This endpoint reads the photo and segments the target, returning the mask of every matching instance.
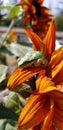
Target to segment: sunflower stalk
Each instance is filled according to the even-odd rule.
[[[2,40],[1,45],[4,45],[4,41],[5,42],[10,31],[14,25],[16,20],[14,19],[13,19],[10,24],[8,28],[8,30],[5,35],[4,39]]]

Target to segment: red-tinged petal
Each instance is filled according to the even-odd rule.
[[[38,78],[36,81],[36,89],[37,89],[39,93],[45,93],[55,90],[59,90],[61,87],[59,85],[57,86],[56,87],[53,81],[51,81],[51,79],[45,76],[46,77],[44,77],[38,81],[41,83],[37,84],[37,82]],[[41,77],[42,77],[42,76],[41,75]]]
[[[41,122],[40,124],[32,128],[34,129],[31,130],[41,130]]]
[[[62,111],[60,107],[59,109],[56,105],[55,107],[55,118],[56,118],[61,122],[63,122],[63,109]]]
[[[59,121],[56,117],[54,120],[54,121],[58,129],[59,130],[63,130],[63,122]]]
[[[43,13],[48,15],[48,14],[50,10],[49,8],[43,6],[41,9],[41,13],[42,11]]]
[[[25,31],[28,37],[30,37],[33,42],[33,43],[38,51],[39,50],[40,50],[43,43],[39,36],[30,30],[31,29],[25,28]]]
[[[61,110],[59,111],[63,111],[63,99],[54,99],[55,103],[55,106],[59,109]]]
[[[41,5],[43,1],[44,0],[37,0],[37,2]]]
[[[30,19],[30,15],[29,14],[25,14],[24,20],[24,24],[28,23]]]
[[[55,21],[51,21],[48,31],[44,40],[43,41],[45,45],[46,54],[45,54],[47,58],[51,58],[50,57],[53,52],[55,48]]]
[[[55,91],[52,91],[48,93],[47,94],[53,98],[55,99],[53,100],[63,100],[63,93],[58,90],[59,91],[53,90]]]
[[[31,96],[30,96],[28,101],[22,111],[19,118],[18,123],[18,130],[22,128],[26,129],[27,128],[31,128],[39,124],[40,124],[41,120],[42,122],[47,113],[49,109],[49,105],[47,101],[46,103],[46,96],[41,94],[38,94],[35,90],[34,94],[33,92]]]
[[[40,67],[36,67],[34,68],[26,68],[28,69],[16,68],[15,70],[11,75],[8,81],[8,84],[7,85],[10,90],[12,89],[16,89],[15,90],[19,88],[18,86],[25,81],[29,79],[36,74],[40,72],[42,68]]]
[[[56,128],[52,126],[50,130],[56,130]]]
[[[27,129],[25,130],[41,130],[41,122],[40,124],[34,127]],[[19,128],[18,130],[20,130]]]
[[[31,11],[31,13],[32,11],[34,15],[36,12],[36,8],[32,5],[30,9]]]
[[[51,130],[53,127],[53,123],[54,111],[54,103],[53,99],[50,99],[50,109],[44,120],[41,130],[48,130],[46,129]]]
[[[59,97],[57,100],[56,96],[54,99],[55,107],[54,106],[55,113],[54,117],[61,122],[63,122],[63,93],[59,92],[61,93],[58,95],[62,94],[62,98],[60,99]]]

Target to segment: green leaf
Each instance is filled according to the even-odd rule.
[[[28,0],[24,0],[27,4],[28,4]]]
[[[21,58],[29,51],[33,49],[30,47],[26,47],[22,45],[21,45],[18,43],[13,43],[11,44],[6,45],[7,50],[12,54],[17,57],[20,57],[21,55]]]
[[[16,130],[17,126],[17,122],[13,120],[9,119],[0,119],[0,130]]]
[[[15,5],[16,6],[13,6],[10,12],[7,17],[7,19],[11,19],[17,17],[20,11],[20,7]]]
[[[1,54],[0,55],[0,64],[6,64],[6,59],[5,55]]]
[[[23,106],[21,106],[21,103],[16,93],[14,92],[10,92],[8,96],[7,97],[7,98],[4,103],[5,103],[5,106],[11,109],[18,115],[19,115]]]
[[[0,10],[6,9],[10,9],[9,10],[13,7],[11,6],[0,6]]]
[[[0,48],[0,52],[7,53],[5,54],[13,55],[13,52],[12,54],[9,48],[8,50],[6,46],[1,46]]]
[[[16,112],[14,112],[10,109],[6,107],[1,103],[0,106],[0,119],[4,119],[3,118],[7,119],[11,119],[17,121],[18,118],[16,114],[14,113]]]
[[[0,83],[2,83],[6,78],[6,76],[8,72],[8,67],[4,65],[1,64],[0,67]]]
[[[42,63],[45,65],[47,64],[47,60],[44,56],[40,51],[35,51],[33,50],[29,52],[22,58],[20,57],[18,60],[18,66],[25,68],[25,67],[38,66]]]
[[[0,130],[16,130],[17,126],[16,128],[17,124],[18,116],[14,113],[16,112],[14,112],[10,109],[6,107],[5,107],[3,103],[0,103]]]
[[[40,58],[42,58],[42,56],[41,52],[32,50],[33,51],[28,52],[22,59],[21,56],[18,60],[18,66],[21,66],[27,62],[27,63],[33,60]]]

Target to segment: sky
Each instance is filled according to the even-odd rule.
[[[0,0],[0,3],[2,1],[3,3],[2,4],[3,6],[14,5],[15,1],[19,2],[20,0]],[[0,11],[2,15],[5,14],[9,13],[8,12],[8,10],[6,8],[4,11]]]
[[[43,5],[51,9],[51,13],[52,15],[56,15],[61,11],[63,11],[63,0],[53,0],[55,1],[51,0],[44,0]],[[1,1],[3,1],[4,6],[5,5],[9,5],[10,3],[10,5],[14,3],[15,1],[19,2],[20,0],[0,0]]]
[[[2,0],[5,6],[6,5],[10,3],[12,4],[16,2],[15,1],[19,2],[19,0]]]
[[[51,14],[56,15],[62,11],[63,11],[63,1],[62,3],[63,0],[53,0],[55,1],[51,0],[44,0],[43,5],[44,5],[49,8],[51,9]]]

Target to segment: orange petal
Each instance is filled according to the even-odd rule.
[[[31,130],[41,130],[41,122],[40,124],[32,128],[34,129]]]
[[[63,83],[63,47],[62,47],[54,52],[48,65],[47,72],[49,76],[53,78],[53,81],[57,84],[61,84],[62,81]]]
[[[44,70],[40,72],[37,77],[36,82],[36,87],[38,90],[42,79],[45,75],[46,70]]]
[[[42,126],[42,129],[40,130],[48,130],[46,129],[51,130],[52,127],[53,129],[53,123],[54,111],[54,102],[51,98],[50,101],[50,109],[44,120],[44,122]]]
[[[26,1],[20,0],[18,4],[16,5],[22,5],[20,6],[28,5],[28,1],[24,0]]]
[[[33,42],[33,43],[38,51],[39,50],[40,50],[43,43],[42,42],[42,41],[39,36],[30,30],[31,29],[25,28],[25,31],[28,37],[30,37]]]
[[[59,111],[63,111],[63,100],[61,99],[54,99],[56,105],[55,106],[59,109],[61,110]]]
[[[56,84],[61,85],[63,88],[63,66],[58,73],[54,78],[53,80],[55,83]]]
[[[50,10],[49,8],[43,6],[41,9],[41,12],[45,14],[48,14]]]
[[[18,90],[16,89],[20,88],[18,86],[25,81],[29,79],[36,74],[40,72],[42,68],[40,67],[34,67],[36,68],[32,67],[34,68],[29,68],[25,69],[19,68],[17,67],[13,73],[11,75],[8,81],[7,87],[11,90],[12,89]]]
[[[16,32],[13,28],[12,31],[11,29],[9,33],[11,36],[16,34]]]
[[[59,121],[56,117],[54,120],[54,121],[58,129],[59,130],[63,130],[63,122]]]
[[[37,2],[41,5],[43,1],[44,0],[38,0]]]
[[[51,82],[51,79],[47,77],[46,76],[42,78],[42,76],[40,77],[43,79],[39,80],[39,78],[37,78],[36,83],[36,89],[37,89],[39,93],[45,93],[55,90],[59,90],[60,88],[60,86],[57,86],[57,88],[52,80]],[[37,85],[38,79],[40,83],[38,84]]]
[[[55,99],[53,100],[59,100],[57,101],[62,100],[63,100],[63,93],[59,91],[54,90],[54,91],[49,92],[48,95],[52,97],[53,98]]]
[[[51,70],[51,74],[49,75],[53,78],[52,79],[56,77],[63,67],[63,60]]]
[[[59,98],[57,99],[55,96],[54,100],[55,104],[55,109],[54,107],[55,111],[55,118],[61,122],[63,122],[63,93],[60,92],[61,95],[62,93],[62,98],[61,99]],[[59,95],[57,96],[59,97]]]
[[[46,53],[47,54],[45,54],[48,59],[49,56],[49,59],[51,55],[55,48],[55,21],[51,21],[48,31],[44,40],[43,41],[45,45]]]
[[[54,102],[54,111],[55,109],[54,118],[54,122],[55,124],[58,128],[58,130],[63,130],[63,93],[62,93],[58,91],[55,91],[48,93],[49,96],[53,98]]]
[[[57,65],[63,60],[63,47],[59,48],[58,50],[54,51],[51,57],[50,61],[48,65],[49,69],[52,68],[52,69]]]
[[[63,109],[62,111],[60,107],[61,107],[60,105],[59,109],[56,105],[55,107],[55,118],[56,118],[61,122],[63,122]]]
[[[18,123],[18,130],[22,128],[24,129],[29,128],[31,128],[39,124],[40,124],[40,123],[44,118],[48,111],[49,107],[48,103],[45,103],[46,97],[45,95],[39,94],[35,91],[34,94],[33,92],[31,96],[30,96],[28,101],[22,111],[19,118]]]

